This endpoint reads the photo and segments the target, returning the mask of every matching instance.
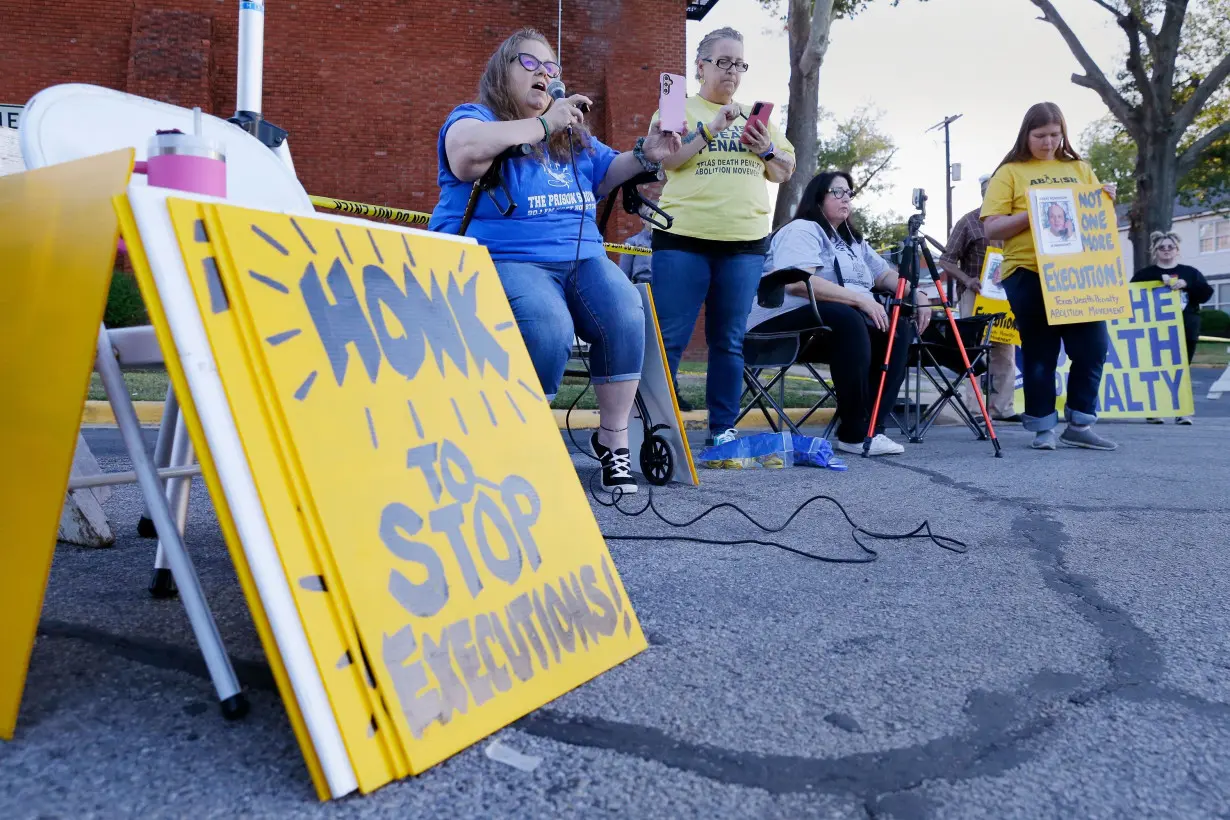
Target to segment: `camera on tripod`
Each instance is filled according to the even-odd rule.
[[[912,203],[915,210],[921,211],[925,212],[925,204],[928,198],[925,192],[925,189],[919,188],[914,188],[912,195]]]

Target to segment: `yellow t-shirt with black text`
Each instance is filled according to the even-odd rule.
[[[1005,163],[992,175],[980,214],[981,219],[997,215],[1009,216],[1027,211],[1030,188],[1050,188],[1098,184],[1098,179],[1089,164],[1082,160],[1065,161],[1057,160]],[[1005,241],[1002,277],[1007,278],[1019,267],[1037,272],[1038,266],[1034,247],[1031,227]]]
[[[702,239],[728,241],[749,241],[762,239],[770,233],[768,181],[765,176],[765,161],[740,141],[751,106],[740,103],[743,115],[722,131],[702,150],[677,169],[668,171],[659,206],[675,220],[669,233]],[[695,134],[698,121],[708,126],[722,106],[696,95],[688,97],[686,107],[688,128]],[[776,154],[794,153],[792,144],[770,119],[769,130]],[[653,123],[658,121],[660,112],[654,112]]]

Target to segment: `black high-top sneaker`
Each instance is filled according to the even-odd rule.
[[[591,446],[595,455],[601,463],[601,484],[604,490],[612,492],[618,489],[624,494],[634,494],[638,492],[638,486],[630,468],[630,451],[626,448],[612,450],[601,444],[598,440],[598,434],[596,430],[591,437]]]

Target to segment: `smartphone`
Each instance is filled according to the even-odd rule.
[[[686,129],[687,121],[686,108],[686,77],[662,72],[660,76],[659,120],[661,131],[682,134]]]
[[[774,104],[770,102],[757,101],[753,106],[751,113],[747,119],[748,126],[753,122],[757,122],[767,127],[770,114],[773,110]],[[749,144],[746,125],[741,140],[742,143]]]

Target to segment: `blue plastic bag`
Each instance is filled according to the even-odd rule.
[[[706,448],[700,454],[698,460],[702,467],[721,469],[750,469],[759,467],[773,469],[779,469],[792,466],[814,466],[843,471],[848,468],[840,458],[835,457],[830,443],[826,439],[809,436],[796,435],[783,431],[775,433],[763,433],[739,438],[727,443]]]
[[[792,440],[794,449],[793,456],[793,463],[802,466],[812,466],[844,471],[849,469],[842,458],[836,456],[828,439],[802,435],[793,435]]]

